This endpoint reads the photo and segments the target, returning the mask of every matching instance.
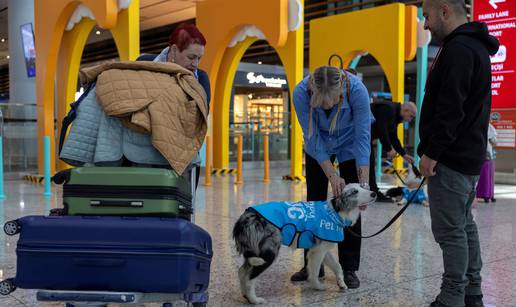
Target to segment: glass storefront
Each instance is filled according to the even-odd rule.
[[[235,79],[233,99],[231,103],[230,124],[230,161],[236,161],[236,135],[242,134],[244,138],[243,155],[243,161],[263,161],[263,134],[269,134],[269,155],[271,161],[289,160],[289,150],[290,117],[288,88],[284,75],[280,75],[268,73],[260,73],[252,71],[238,71]]]

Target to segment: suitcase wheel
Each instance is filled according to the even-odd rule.
[[[207,305],[207,303],[193,303],[192,306],[195,307],[206,307]]]
[[[4,224],[4,231],[7,235],[12,236],[16,235],[16,234],[20,233],[21,229],[21,226],[18,221],[14,220],[13,221],[9,221]]]
[[[4,296],[8,295],[16,290],[16,287],[12,279],[8,279],[0,282],[0,295],[4,295]]]

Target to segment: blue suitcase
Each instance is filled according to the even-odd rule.
[[[29,216],[4,224],[4,230],[8,235],[20,234],[17,246],[17,272],[15,278],[6,280],[0,283],[0,294],[8,294],[18,287],[28,289],[103,291],[128,291],[148,293],[203,293],[208,289],[212,252],[212,244],[210,235],[199,227],[183,219],[144,217],[131,217]]]

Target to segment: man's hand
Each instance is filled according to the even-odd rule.
[[[427,156],[423,155],[420,161],[419,168],[423,176],[428,177],[434,176],[436,174],[435,172],[435,168],[437,164],[437,161],[433,160]]]
[[[391,149],[387,154],[387,158],[391,160],[395,157],[397,153],[396,152],[394,149]]]
[[[403,155],[403,159],[409,163],[412,164],[416,163],[415,162],[415,161],[413,157],[407,154],[404,157]]]

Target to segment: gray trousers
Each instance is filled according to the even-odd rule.
[[[475,197],[475,192],[478,176],[468,176],[455,171],[439,163],[436,169],[436,176],[430,177],[428,183],[428,187],[432,232],[443,253],[444,271],[440,293],[438,297],[438,301],[449,306],[464,306],[464,295],[481,295],[481,273],[482,264],[477,227],[471,212],[471,207]]]

